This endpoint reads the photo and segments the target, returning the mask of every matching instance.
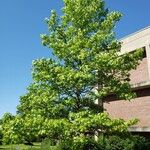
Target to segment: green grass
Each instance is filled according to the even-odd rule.
[[[33,150],[31,149],[36,150],[40,149],[41,144],[39,143],[34,143],[34,145],[32,146],[28,146],[23,144],[15,145],[0,145],[0,150],[31,150],[29,149]]]

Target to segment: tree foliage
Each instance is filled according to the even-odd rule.
[[[10,137],[6,139],[11,139],[11,142],[18,142],[15,138],[10,135],[18,135],[18,139],[32,142],[33,139],[48,137],[52,139],[55,145],[59,141],[73,141],[74,143],[83,141],[90,138],[94,139],[96,133],[103,133],[112,134],[118,132],[122,133],[127,132],[128,127],[136,122],[136,120],[134,120],[127,122],[121,119],[117,119],[113,120],[109,118],[108,114],[104,112],[103,103],[107,98],[110,93],[116,94],[120,99],[131,100],[135,95],[131,90],[129,82],[130,75],[129,71],[136,68],[142,55],[140,50],[130,54],[126,53],[120,56],[121,43],[116,40],[114,29],[115,25],[120,19],[122,15],[118,11],[110,12],[105,6],[105,1],[101,0],[64,0],[64,6],[62,10],[63,15],[59,17],[56,12],[52,9],[50,17],[45,20],[48,27],[48,34],[41,34],[42,44],[47,47],[52,51],[54,57],[48,59],[44,58],[33,61],[33,69],[32,73],[33,79],[33,83],[29,86],[25,95],[20,98],[20,102],[17,114],[13,120],[9,125],[6,131]],[[9,133],[11,129],[11,134]]]

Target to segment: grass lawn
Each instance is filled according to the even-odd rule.
[[[33,150],[32,149],[36,150],[37,148],[37,150],[40,149],[40,145],[42,144],[38,143],[34,143],[34,146],[28,146],[23,144],[15,145],[0,145],[0,150],[31,150],[29,149]]]

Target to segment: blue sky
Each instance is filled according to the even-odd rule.
[[[39,34],[47,32],[47,28],[44,22],[44,18],[49,16],[50,10],[55,9],[60,15],[60,10],[63,5],[62,0],[0,0],[0,118],[4,112],[10,112],[14,114],[16,110],[16,107],[19,103],[19,97],[26,92],[26,87],[32,82],[31,75],[31,66],[32,60],[43,57],[50,57],[50,50],[42,46],[40,39]],[[108,7],[112,10],[116,10],[121,11],[124,15],[121,21],[117,24],[116,31],[117,37],[120,38],[124,36],[134,32],[142,28],[150,25],[150,10],[149,12],[150,0],[106,0]]]

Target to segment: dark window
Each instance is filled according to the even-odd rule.
[[[143,54],[143,58],[144,58],[148,57],[146,55],[146,49],[147,48],[143,47],[143,52],[144,50]]]

